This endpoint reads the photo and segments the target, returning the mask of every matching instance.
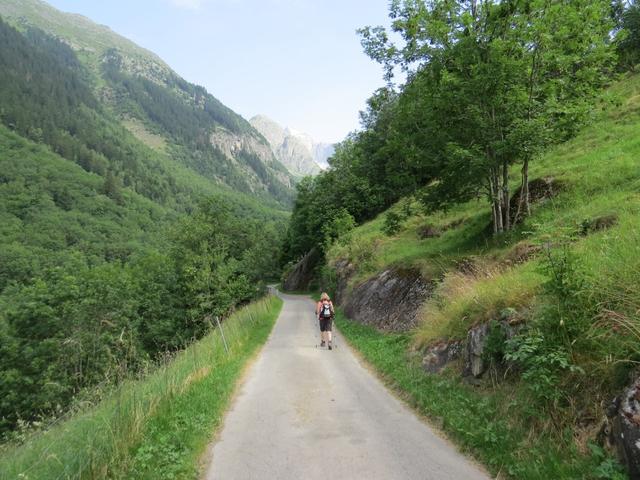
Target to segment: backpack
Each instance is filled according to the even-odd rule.
[[[320,318],[326,319],[332,317],[331,304],[327,302],[328,303],[323,302],[320,308]]]

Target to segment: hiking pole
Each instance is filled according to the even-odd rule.
[[[333,348],[336,349],[337,349],[338,346],[337,341],[337,329],[333,328],[335,327],[335,322],[332,318],[332,340]]]

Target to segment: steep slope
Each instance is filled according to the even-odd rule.
[[[23,30],[35,27],[56,37],[68,44],[86,69],[86,78],[100,104],[116,115],[120,122],[140,140],[172,160],[213,181],[262,198],[272,198],[283,204],[289,204],[292,197],[292,180],[285,167],[276,160],[263,137],[242,118],[226,107],[201,87],[186,82],[154,54],[145,50],[103,26],[96,25],[85,17],[60,12],[40,0],[1,0],[0,15]]]
[[[162,352],[179,349],[208,330],[204,315],[222,315],[260,294],[264,279],[274,276],[277,244],[287,214],[274,184],[263,183],[249,195],[239,187],[251,185],[238,169],[235,189],[220,175],[220,180],[176,160],[176,153],[205,162],[213,153],[227,159],[210,145],[200,110],[187,110],[185,104],[157,102],[148,108],[173,108],[182,138],[203,138],[199,152],[187,143],[171,143],[173,137],[144,130],[148,145],[140,141],[119,121],[116,110],[101,100],[95,78],[70,46],[33,27],[19,31],[0,19],[0,443],[22,422],[36,422],[66,413],[78,396],[91,396],[97,383],[109,388],[127,376],[141,371]],[[121,81],[137,87],[139,78],[131,76]],[[244,155],[260,169],[266,169],[259,159]],[[148,128],[139,120],[131,123],[137,129]],[[105,71],[104,75],[123,75],[120,70]]]
[[[291,173],[297,176],[314,175],[320,172],[322,166],[326,166],[326,159],[333,153],[332,146],[327,144],[317,143],[307,134],[296,132],[288,128],[283,127],[271,119],[263,115],[257,115],[250,119],[250,124],[263,135],[269,143],[272,150],[281,163],[285,165]]]
[[[640,310],[640,171],[638,130],[640,126],[640,75],[626,77],[602,95],[599,118],[574,139],[551,150],[531,164],[532,215],[511,233],[494,238],[491,233],[491,214],[485,202],[472,201],[438,213],[428,212],[414,199],[407,199],[338,240],[329,251],[323,287],[336,290],[346,313],[354,322],[345,322],[343,332],[367,352],[367,357],[395,381],[425,413],[439,419],[460,443],[476,451],[495,471],[512,472],[508,478],[597,478],[593,471],[608,471],[601,478],[625,478],[603,451],[618,452],[633,478],[638,478],[640,461],[636,442],[640,432],[635,416],[640,388],[637,369]],[[479,432],[490,432],[492,439],[478,442]],[[517,191],[519,178],[512,178],[513,191]],[[470,405],[485,405],[477,410]]]

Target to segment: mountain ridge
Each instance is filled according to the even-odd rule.
[[[99,25],[82,15],[62,12],[40,0],[1,0],[0,15],[10,24],[24,32],[34,28],[42,31],[67,44],[74,52],[86,70],[85,75],[101,104],[116,116],[121,125],[129,130],[137,139],[150,146],[149,139],[154,138],[155,144],[161,144],[167,157],[215,183],[227,185],[238,191],[260,198],[272,198],[286,208],[290,208],[293,196],[293,177],[271,152],[268,143],[248,122],[204,89],[185,80],[169,67],[159,56],[103,25]]]
[[[266,115],[260,114],[250,118],[249,123],[267,139],[276,158],[288,168],[291,173],[299,177],[307,175],[315,175],[328,166],[327,160],[334,152],[333,144],[318,142],[309,134],[288,127],[284,127]]]

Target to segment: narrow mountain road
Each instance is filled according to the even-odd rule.
[[[360,364],[350,349],[338,337],[338,348],[331,351],[314,347],[319,338],[313,314],[314,304],[308,297],[284,295],[285,304],[272,334],[255,364],[251,366],[212,452],[212,457],[205,479],[210,480],[296,480],[393,479],[484,480],[490,478],[436,434],[401,402],[388,392],[379,380]]]

